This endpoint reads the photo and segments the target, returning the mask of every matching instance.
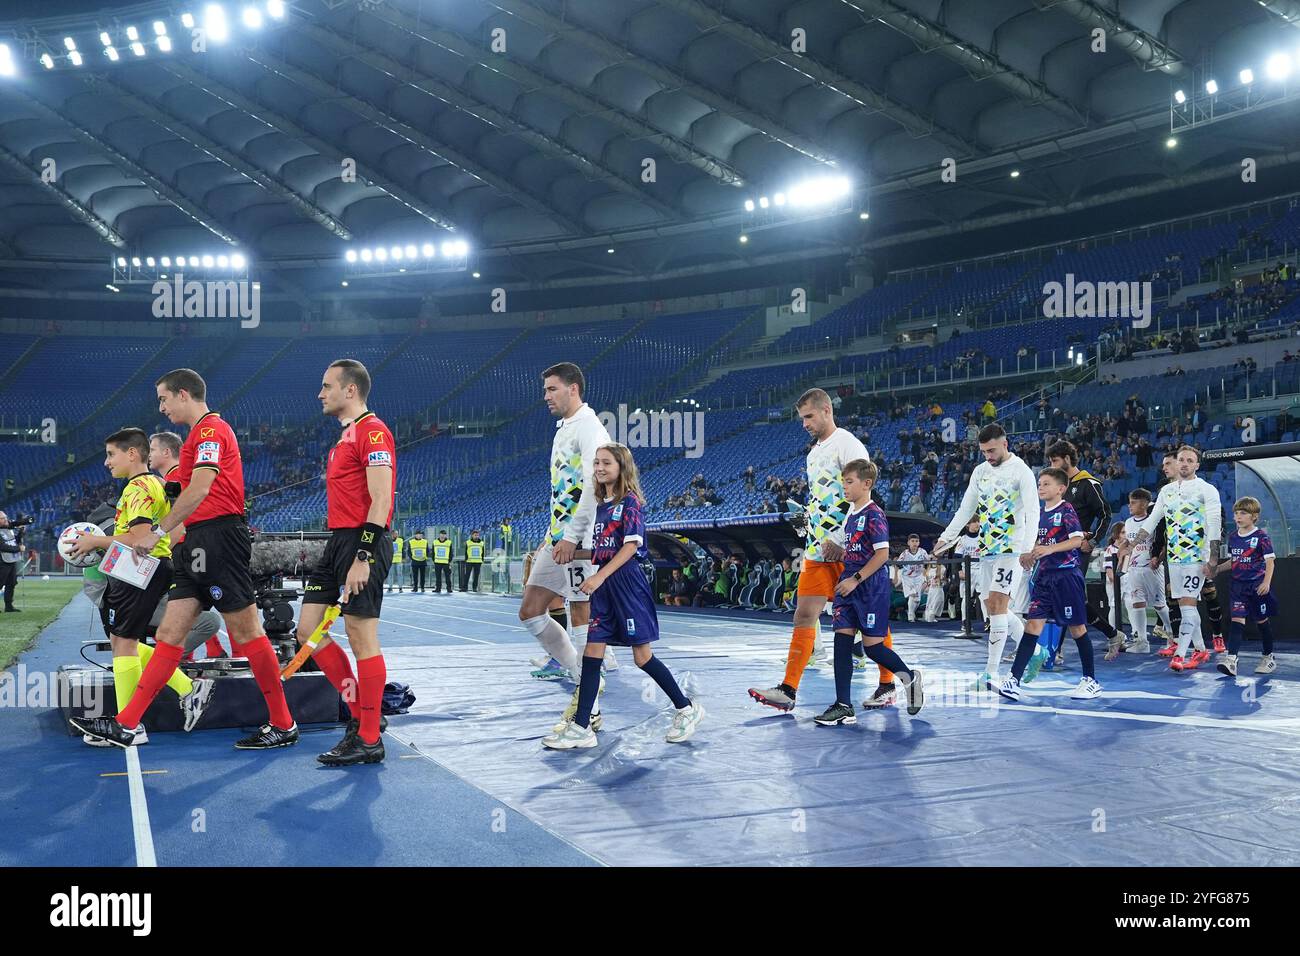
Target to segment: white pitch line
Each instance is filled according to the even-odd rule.
[[[472,638],[450,632],[407,624],[389,619],[381,618],[381,623],[391,624],[395,626],[405,627],[455,638],[462,640],[490,646],[496,646],[494,642]]]
[[[1300,718],[1221,719],[1194,715],[1155,715],[1056,707],[1049,705],[1032,706],[1004,701],[993,703],[946,701],[935,706],[940,709],[951,707],[963,707],[996,711],[1003,709],[1029,713],[1054,714],[1191,726],[1216,729],[1251,730],[1266,732],[1300,730]]]
[[[156,867],[157,865],[138,751],[136,747],[128,747],[125,751],[128,771],[129,787],[136,858],[137,867]]]

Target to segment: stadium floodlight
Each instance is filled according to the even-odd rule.
[[[181,19],[182,25],[187,29],[193,29],[195,22],[193,15],[187,11],[186,13],[182,14]]]
[[[749,237],[745,234],[741,234],[739,237],[739,241],[741,244],[745,244],[749,241]]]
[[[367,248],[361,250],[360,255],[361,260],[366,263],[372,262],[373,254],[371,250]]]
[[[614,254],[615,250],[613,247],[609,247],[611,248],[607,248],[607,254]]]
[[[217,257],[217,264],[219,268],[224,269],[229,268],[229,256],[222,254]]]
[[[134,268],[140,268],[142,263],[140,257],[132,257],[131,263]]]
[[[1180,105],[1184,104],[1186,100],[1186,93],[1181,89],[1175,90],[1174,96],[1175,102]]]
[[[118,257],[116,261],[118,268],[122,269],[126,268],[127,264],[127,260],[123,257]]]
[[[81,67],[83,61],[82,56],[79,51],[74,50],[68,53],[68,57],[71,63],[75,66]]]
[[[156,36],[163,36],[167,34],[166,24],[162,20],[157,20],[152,23],[152,28]]]
[[[754,211],[755,207],[755,202],[751,199],[746,199],[744,203],[745,211],[750,212]]]
[[[1084,356],[1083,352],[1079,352],[1076,356],[1076,365],[1080,366],[1084,365]]]
[[[341,286],[345,288],[349,286],[349,284],[348,280],[342,280],[341,285]]]
[[[113,45],[112,39],[108,32],[104,31],[99,34],[101,43],[105,48]]]
[[[63,41],[66,50],[70,52],[75,51],[77,48],[75,40],[69,36],[64,36]]]
[[[463,240],[458,240],[455,245],[456,247],[456,252],[457,256],[464,257],[468,255],[469,249],[468,243]]]
[[[106,289],[115,293],[120,291],[118,287],[111,283],[106,283]]]
[[[239,253],[233,253],[230,258],[231,266],[237,270],[242,270],[246,264],[246,260],[243,254]]]
[[[1291,59],[1287,54],[1278,52],[1270,56],[1266,63],[1266,73],[1269,78],[1276,81],[1285,80],[1290,74],[1292,67]]]
[[[455,248],[453,242],[449,241],[444,241],[441,246],[441,253],[444,258],[452,258],[455,254]]]
[[[859,215],[859,220],[865,221],[869,219],[869,213],[865,211],[861,211]]]
[[[851,190],[851,184],[846,176],[823,176],[813,178],[797,184],[788,191],[788,198],[791,204],[796,207],[827,204],[848,194]]]
[[[163,268],[170,268],[171,262],[170,257],[166,256],[162,256],[160,259],[160,262]]]
[[[348,249],[345,254],[345,260],[349,263],[354,263],[357,261],[358,257],[356,250],[352,249]]]
[[[414,244],[407,244],[404,249],[405,257],[408,259],[413,260],[419,258],[419,251]]]
[[[769,208],[770,203],[768,197],[762,195],[759,200],[759,204],[760,208],[765,209]]]
[[[138,57],[143,57],[145,54],[145,49],[142,43],[137,41],[130,44],[131,51]]]
[[[391,248],[390,255],[394,261],[402,261],[404,257],[403,247],[399,246],[395,246]]]
[[[15,76],[17,71],[9,46],[5,44],[0,44],[0,76]]]
[[[472,277],[476,279],[482,278],[481,277],[481,273],[477,271],[476,271],[472,273]]]
[[[214,257],[210,254],[206,254],[202,256],[201,263],[204,268],[213,268],[215,263]]]
[[[210,3],[204,9],[204,27],[207,38],[217,43],[225,42],[229,37],[229,26],[224,8],[220,4]]]
[[[120,59],[119,54],[115,47],[110,45],[105,48],[104,52],[111,62],[116,62]]]
[[[422,245],[421,250],[422,255],[426,258],[434,258],[436,254],[436,249],[433,243],[427,242]]]
[[[163,52],[170,52],[172,49],[172,42],[169,36],[165,35],[157,37],[157,45],[159,50]]]
[[[139,34],[138,29],[134,26],[129,26],[127,29],[127,35],[129,40],[136,41],[139,39]]]
[[[386,262],[388,258],[388,254],[386,249],[382,247],[376,248],[374,255],[377,262]]]
[[[243,23],[249,28],[255,30],[260,29],[263,24],[262,12],[252,5],[244,8],[242,15]]]
[[[151,256],[146,258],[146,265],[150,268],[154,268],[155,264],[155,258]]]
[[[1240,82],[1244,85],[1251,85],[1254,81],[1254,77],[1253,70],[1246,68],[1240,71],[1239,76]]]
[[[285,14],[285,6],[282,0],[268,0],[267,7],[267,13],[274,19],[282,19]]]
[[[1206,82],[1205,87],[1206,93],[1209,95],[1215,95],[1219,90],[1219,88],[1216,80],[1211,79]]]
[[[780,207],[784,206],[786,202],[786,197],[784,192],[777,192],[772,199],[775,206]]]
[[[54,62],[52,57],[48,52],[42,54],[39,61],[47,70],[52,70],[54,67]]]
[[[1018,169],[1014,169],[1010,171],[1010,177],[1014,179],[1014,178],[1018,178],[1021,174]]]
[[[1167,148],[1171,149],[1176,147],[1178,142],[1175,137],[1168,137],[1165,144]]]

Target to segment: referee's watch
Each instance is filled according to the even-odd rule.
[[[370,563],[372,557],[371,552],[364,549],[358,549],[356,553],[356,560],[365,563]]]
[[[160,538],[165,536],[163,531],[158,523],[153,523],[150,527],[150,533],[157,535]]]

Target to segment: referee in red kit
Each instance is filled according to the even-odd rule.
[[[244,483],[240,451],[232,428],[206,405],[206,382],[192,369],[175,369],[156,381],[159,411],[175,424],[191,427],[180,452],[178,478],[182,491],[170,510],[135,547],[137,553],[146,554],[165,536],[184,523],[185,540],[173,550],[174,575],[163,619],[156,631],[156,648],[128,705],[114,718],[72,718],[69,723],[86,735],[124,748],[136,745],[145,712],[181,662],[184,641],[200,612],[214,607],[222,614],[229,636],[247,658],[255,680],[266,701],[269,719],[256,733],[235,743],[236,749],[268,749],[294,745],[300,734],[287,706],[275,651],[263,631],[255,603],[251,569],[251,538],[244,516]]]
[[[328,606],[340,602],[346,633],[357,664],[355,676],[345,651],[328,637],[322,640],[313,658],[353,711],[342,741],[316,759],[329,766],[382,762],[385,752],[381,737],[382,703],[387,670],[379,645],[378,628],[384,584],[393,556],[390,526],[395,500],[396,469],[395,442],[389,429],[366,405],[371,386],[370,374],[360,361],[341,358],[327,367],[319,396],[324,414],[338,419],[344,432],[329,453],[326,472],[328,526],[332,533],[321,560],[309,574],[296,635],[301,646],[320,623]]]

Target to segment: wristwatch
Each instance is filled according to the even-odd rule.
[[[356,560],[365,563],[370,563],[372,556],[370,552],[364,549],[358,549],[356,553]]]
[[[855,572],[853,575],[854,580],[860,582],[862,581],[861,572]]]
[[[150,527],[150,532],[156,535],[160,538],[164,536],[164,533],[161,529],[159,523],[153,523]]]

